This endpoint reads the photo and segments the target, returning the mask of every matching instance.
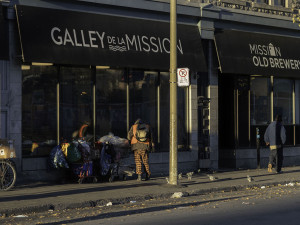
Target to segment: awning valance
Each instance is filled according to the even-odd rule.
[[[221,70],[222,73],[245,74],[266,75],[270,75],[286,77],[300,77],[300,55],[299,51],[300,47],[300,38],[286,37],[266,34],[227,30],[215,33],[215,42]]]
[[[22,47],[23,59],[26,62],[38,61],[39,62],[50,62],[60,64],[87,65],[102,65],[167,70],[169,70],[169,53],[170,49],[169,30],[169,23],[165,22],[156,21],[90,13],[17,5],[16,8]],[[178,25],[178,67],[187,67],[196,71],[206,71],[206,67],[199,30],[196,25]]]

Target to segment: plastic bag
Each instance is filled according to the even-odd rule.
[[[99,139],[100,142],[104,143],[108,142],[114,145],[114,147],[124,148],[128,148],[129,147],[129,143],[127,139],[118,137],[119,136],[114,136],[114,134],[110,132],[108,135],[104,136]]]
[[[104,145],[101,151],[100,161],[101,175],[104,176],[108,174],[112,160],[111,156],[108,153],[107,155],[105,147]]]
[[[70,145],[67,150],[67,158],[68,162],[69,162],[73,163],[79,161],[81,158],[81,154],[79,148],[79,143],[76,141],[74,141],[70,143]]]
[[[49,163],[51,168],[59,169],[60,168],[69,168],[69,166],[66,160],[65,156],[62,151],[60,145],[58,145],[51,150],[49,158]]]
[[[81,140],[77,141],[79,142],[79,149],[81,153],[82,157],[83,160],[85,161],[89,160],[90,156],[91,156],[91,152],[90,147],[86,141]]]

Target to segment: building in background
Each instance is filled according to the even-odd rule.
[[[103,0],[61,1],[14,0],[1,2],[0,70],[1,74],[1,138],[13,139],[17,154],[18,172],[46,172],[49,152],[62,139],[70,140],[73,132],[84,122],[91,122],[89,132],[96,139],[111,132],[124,139],[129,128],[138,116],[148,121],[152,126],[155,136],[156,152],[151,155],[150,162],[153,174],[168,173],[169,125],[169,1],[163,0],[148,1],[144,0],[116,1]],[[262,167],[267,165],[267,148],[257,150],[256,131],[262,136],[265,129],[276,113],[282,114],[288,137],[285,153],[284,166],[300,165],[299,135],[300,115],[299,85],[300,55],[297,51],[299,43],[299,26],[292,21],[291,1],[256,2],[227,0],[218,1],[178,0],[178,44],[178,68],[190,68],[190,87],[178,87],[178,171],[188,171],[203,168],[215,169],[227,167],[234,168],[256,168],[259,161]]]

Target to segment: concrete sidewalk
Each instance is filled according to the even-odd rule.
[[[251,187],[271,186],[281,184],[283,185],[291,183],[300,183],[300,167],[285,167],[282,174],[268,173],[266,169],[246,170],[222,172],[211,174],[218,179],[211,181],[208,177],[206,172],[195,173],[190,181],[185,174],[179,182],[179,186],[168,185],[165,177],[155,177],[148,181],[139,182],[132,178],[126,181],[115,181],[112,183],[107,182],[103,183],[86,183],[80,184],[76,183],[62,184],[58,185],[37,183],[25,185],[18,185],[13,189],[9,191],[0,191],[0,215],[14,215],[52,210],[58,210],[85,207],[104,206],[108,204],[119,204],[128,203],[131,201],[142,201],[147,199],[170,198],[176,192],[183,192],[184,196],[200,195],[212,192],[241,190]],[[246,179],[248,174],[254,179],[251,183]]]

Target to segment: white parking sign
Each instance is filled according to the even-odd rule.
[[[187,68],[178,68],[177,71],[177,83],[179,87],[185,87],[190,85],[189,78],[189,69]]]

